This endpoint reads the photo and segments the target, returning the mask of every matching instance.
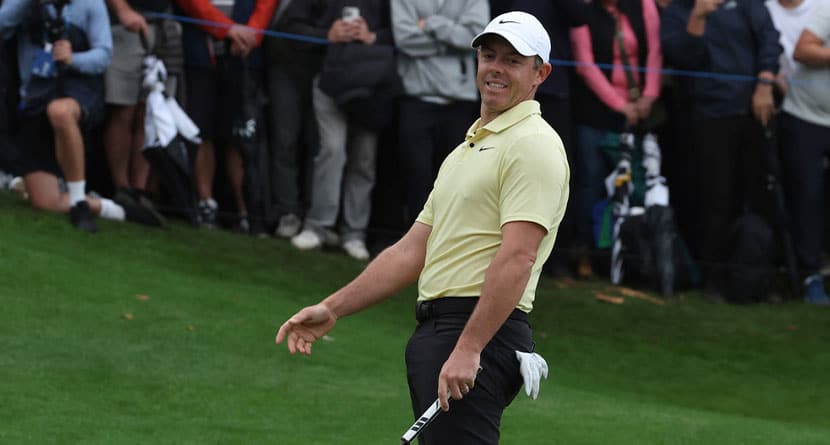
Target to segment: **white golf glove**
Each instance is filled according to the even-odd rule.
[[[546,380],[548,376],[548,366],[544,358],[540,355],[536,353],[528,353],[516,351],[516,356],[520,364],[520,372],[523,378],[525,390],[526,394],[535,400],[538,396],[540,385],[540,381],[543,376]]]

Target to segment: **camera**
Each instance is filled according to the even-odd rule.
[[[66,23],[63,17],[63,9],[71,0],[39,0],[38,4],[41,21],[43,25],[44,33],[48,42],[53,43],[58,40],[67,38],[67,34]]]

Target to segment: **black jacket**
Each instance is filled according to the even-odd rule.
[[[334,21],[342,16],[342,10],[344,6],[355,6],[359,8],[361,16],[366,20],[370,31],[376,33],[376,45],[394,45],[391,28],[389,0],[294,0],[285,11],[278,24],[279,31],[322,39],[326,39],[329,29]],[[298,41],[293,41],[296,52],[310,55],[316,63],[318,68],[326,51],[327,45]]]
[[[390,19],[389,0],[296,0],[287,9],[281,21],[286,32],[325,39],[332,22],[341,17],[343,6],[356,6],[367,23],[370,30],[376,34],[375,44],[367,45],[359,42],[322,45],[298,41],[293,42],[298,52],[305,51],[319,56],[320,75],[319,88],[334,99],[344,112],[349,115],[350,121],[369,129],[379,129],[386,125],[394,114],[394,99],[403,92],[397,73]]]
[[[585,24],[587,19],[587,5],[584,0],[513,0],[511,9],[527,12],[535,16],[541,22],[548,32],[551,40],[551,57],[553,69],[549,77],[539,88],[537,93],[562,98],[568,97],[570,90],[570,79],[573,68],[562,64],[562,61],[569,61],[573,59],[569,33],[572,27],[577,27]],[[492,11],[495,16],[496,11]]]
[[[714,12],[707,17],[705,32],[701,38],[688,35],[686,28],[693,2],[689,0],[675,0],[662,12],[661,37],[662,49],[667,62],[681,69],[716,73],[722,75],[717,77],[688,77],[694,113],[695,118],[716,118],[747,114],[751,112],[751,103],[755,85],[754,79],[760,71],[767,70],[775,74],[779,68],[779,57],[782,51],[779,41],[779,33],[774,26],[764,2],[760,0],[727,0]]]
[[[379,130],[389,123],[394,112],[396,98],[403,94],[403,87],[397,72],[397,65],[395,59],[394,47],[386,45],[366,45],[358,43],[341,43],[328,46],[326,57],[323,61],[319,79],[319,88],[331,97],[349,117],[350,121],[370,130]]]

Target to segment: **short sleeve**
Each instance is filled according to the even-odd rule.
[[[500,173],[501,186],[499,200],[501,225],[514,221],[526,221],[536,223],[549,231],[557,225],[562,215],[567,200],[565,196],[569,175],[567,162],[561,140],[557,135],[536,134],[519,139],[507,150],[502,163]]]

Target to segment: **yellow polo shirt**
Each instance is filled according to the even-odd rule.
[[[518,104],[479,129],[480,118],[469,128],[464,142],[450,153],[441,166],[431,194],[417,220],[433,227],[428,241],[424,268],[419,279],[419,302],[450,296],[480,296],[486,272],[501,244],[502,239],[501,226],[511,221],[530,221],[548,230],[540,245],[528,284],[517,307],[524,312],[531,312],[541,269],[552,249],[568,200],[570,172],[563,144],[559,136],[542,118],[538,102],[530,100]]]

